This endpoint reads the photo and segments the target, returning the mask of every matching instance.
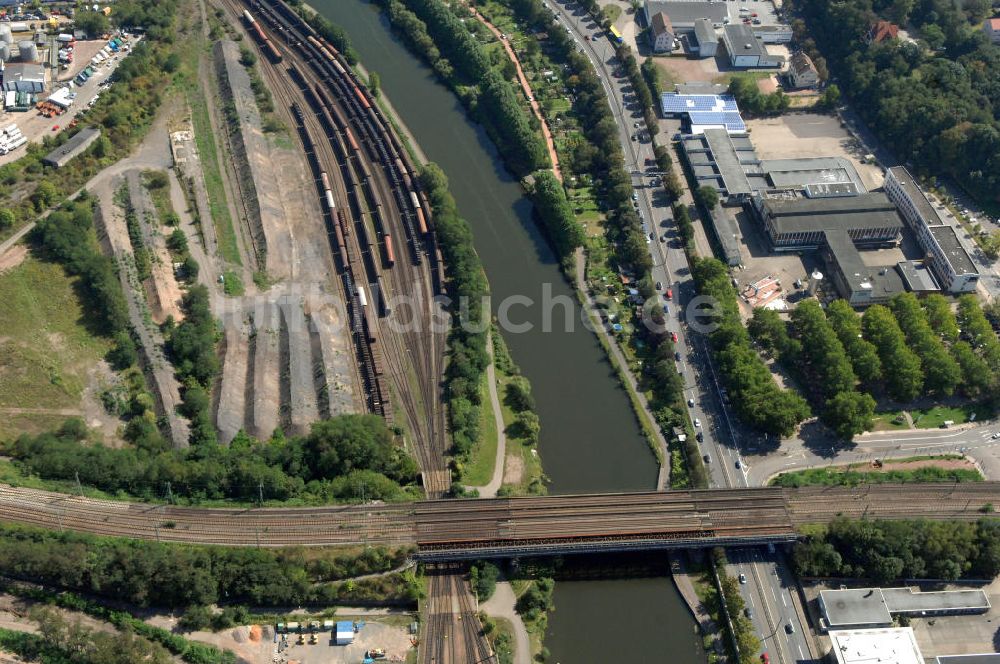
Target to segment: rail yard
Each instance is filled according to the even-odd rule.
[[[744,544],[795,539],[797,525],[828,522],[840,516],[891,519],[925,518],[947,520],[978,520],[985,505],[1000,503],[1000,482],[961,484],[883,485],[854,487],[733,489],[494,499],[421,501],[417,503],[285,508],[201,508],[119,502],[6,486],[0,488],[0,520],[58,529],[153,540],[235,546],[325,546],[359,544],[418,545],[418,557],[429,561],[519,555],[698,547],[720,544]]]
[[[433,232],[433,218],[427,196],[419,187],[416,168],[374,98],[341,55],[283,2],[242,4],[233,0],[222,3],[233,20],[244,25],[264,57],[260,70],[299,139],[316,186],[312,192],[322,209],[323,223],[340,280],[355,357],[367,409],[405,430],[422,470],[424,487],[429,497],[441,495],[450,485],[445,464],[446,444],[439,386],[444,360],[444,330],[434,324],[444,315],[435,297],[444,287],[444,266]],[[395,301],[404,300],[406,321],[395,311],[397,325],[390,324]]]

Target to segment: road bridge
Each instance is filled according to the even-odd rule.
[[[1000,481],[983,483],[880,485],[853,487],[764,488],[423,501],[414,503],[282,508],[200,508],[100,500],[44,491],[0,485],[0,521],[115,536],[197,544],[270,547],[374,544],[415,546],[417,559],[438,560],[743,545],[796,539],[798,525],[828,522],[841,515],[854,518],[975,520],[986,516],[994,505],[1000,505]]]

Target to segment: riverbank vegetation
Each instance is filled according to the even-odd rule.
[[[1000,50],[990,44],[979,24],[989,11],[989,2],[954,3],[943,0],[920,2],[874,3],[870,0],[851,0],[835,3],[818,0],[796,0],[786,8],[804,18],[793,22],[796,38],[815,59],[821,49],[832,71],[838,75],[841,90],[854,102],[853,106],[901,162],[912,162],[920,174],[948,176],[992,207],[1000,186],[1000,88],[996,82],[996,73],[1000,68]],[[893,38],[880,41],[868,38],[873,26],[880,18],[908,28],[921,38],[917,43]]]
[[[68,532],[53,532],[27,526],[0,524],[0,576],[27,580],[65,590],[87,593],[144,607],[177,609],[221,603],[278,606],[363,601],[415,602],[419,586],[413,571],[389,572],[403,564],[410,550],[369,547],[362,551],[346,553],[339,549],[295,548],[263,549],[186,545],[97,536]],[[353,581],[351,577],[379,573],[385,574]]]
[[[508,166],[517,176],[522,177],[538,169],[549,166],[544,144],[537,129],[509,80],[511,72],[502,65],[506,58],[493,56],[478,40],[478,35],[487,29],[471,18],[466,7],[450,7],[440,0],[379,0],[393,26],[402,34],[407,44],[421,56],[485,126]]]
[[[309,434],[287,439],[279,435],[261,442],[241,432],[228,446],[204,445],[181,450],[171,449],[153,428],[137,439],[135,447],[111,448],[89,439],[90,434],[80,420],[70,420],[57,431],[32,437],[25,434],[1,449],[22,473],[57,482],[79,479],[80,484],[131,499],[161,501],[168,498],[187,504],[211,501],[257,502],[262,495],[265,502],[313,504],[356,501],[361,499],[396,500],[411,499],[420,492],[416,484],[418,469],[412,458],[399,446],[381,418],[373,415],[346,415],[315,423]]]
[[[485,300],[490,292],[479,257],[474,248],[471,230],[467,222],[459,215],[455,201],[448,189],[447,177],[435,163],[422,166],[420,178],[433,210],[437,236],[448,271],[448,294],[451,299],[450,309],[453,322],[448,338],[449,363],[446,369],[444,395],[452,441],[452,451],[456,459],[454,482],[461,483],[461,468],[481,434],[480,411],[484,406],[481,386],[489,360],[486,346],[489,315],[485,308]]]
[[[874,468],[869,463],[785,472],[778,475],[768,483],[772,486],[794,487],[807,486],[856,486],[866,484],[897,483],[964,482],[978,482],[984,479],[982,474],[973,467],[959,467],[953,468],[926,464],[965,459],[958,455],[947,455],[939,457],[921,457],[887,460],[883,463],[893,465],[890,469]],[[907,468],[907,464],[920,464],[915,467]]]
[[[804,541],[795,545],[793,563],[797,575],[807,576],[867,578],[882,583],[903,579],[925,578],[951,580],[962,578],[993,579],[1000,571],[1000,523],[991,518],[975,522],[913,520],[905,521],[857,520],[838,518],[825,527],[812,530]]]

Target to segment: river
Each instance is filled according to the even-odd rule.
[[[605,492],[654,489],[658,470],[655,459],[642,435],[627,397],[595,336],[580,324],[580,310],[571,287],[561,275],[557,260],[531,218],[531,206],[517,181],[505,171],[495,149],[482,128],[469,120],[455,96],[435,79],[433,73],[395,39],[376,7],[361,0],[310,0],[313,7],[348,31],[364,66],[380,75],[381,86],[429,159],[439,164],[447,175],[461,214],[468,220],[491,287],[494,314],[506,297],[526,296],[541,304],[545,294],[569,304],[557,307],[551,331],[542,330],[543,306],[512,307],[512,322],[533,324],[529,332],[502,331],[513,357],[531,383],[541,424],[539,450],[551,493]],[[704,661],[696,644],[691,648],[693,622],[670,581],[557,582],[552,617],[552,662],[615,662],[620,646],[615,640],[591,641],[594,619],[613,619],[623,630],[620,636],[642,645],[632,661],[656,661],[666,653],[683,664]],[[605,601],[614,598],[614,616],[607,616]],[[567,308],[573,321],[572,331],[566,331]]]

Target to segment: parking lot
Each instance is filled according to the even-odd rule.
[[[864,148],[852,138],[836,117],[811,113],[797,113],[774,118],[750,119],[746,123],[757,154],[762,159],[773,159],[819,157],[841,157],[849,159],[858,171],[865,185],[871,190],[881,187],[884,181],[884,175],[881,166],[864,162]]]

